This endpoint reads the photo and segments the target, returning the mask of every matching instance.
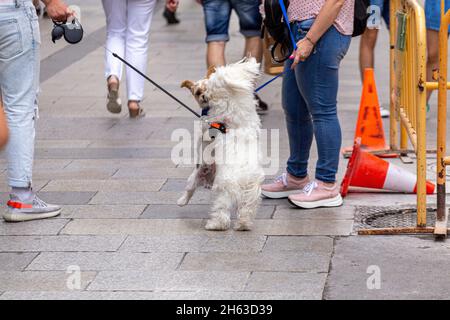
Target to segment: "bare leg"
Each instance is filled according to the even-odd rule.
[[[263,46],[262,39],[259,37],[247,37],[245,43],[245,49],[244,56],[248,56],[249,55],[255,58],[259,62],[263,61],[262,60],[263,50]]]
[[[432,30],[427,30],[427,45],[428,49],[427,72],[427,81],[433,81],[433,70],[439,69],[439,32]],[[431,96],[432,92],[431,90],[427,90],[427,103]]]
[[[365,33],[361,36],[360,43],[359,59],[361,80],[363,83],[364,77],[364,70],[367,68],[374,68],[375,61],[374,56],[374,50],[376,45],[378,34],[378,29],[366,29]]]
[[[208,68],[212,66],[221,66],[225,65],[225,42],[213,41],[215,42],[209,42],[207,45],[207,66]]]

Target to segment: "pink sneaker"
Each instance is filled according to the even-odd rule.
[[[288,173],[284,173],[276,179],[274,183],[262,185],[262,195],[268,198],[273,199],[277,199],[286,198],[290,195],[298,193],[302,191],[305,186],[309,183],[309,177],[301,178],[297,178],[293,176]]]
[[[329,187],[324,183],[320,181],[312,181],[306,186],[304,188],[302,193],[288,196],[290,202],[296,206],[301,208],[308,209],[316,208],[321,207],[337,207],[342,205],[343,201],[339,191],[339,187],[336,182],[332,187]]]

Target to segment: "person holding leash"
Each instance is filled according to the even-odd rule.
[[[37,116],[37,97],[39,82],[40,60],[40,35],[38,19],[32,0],[2,0],[0,4],[0,86],[6,116],[9,128],[9,140],[6,150],[8,165],[8,183],[11,188],[8,210],[2,216],[7,221],[23,221],[47,218],[59,215],[61,208],[56,205],[47,204],[32,191],[32,171],[34,152],[35,130],[35,123]],[[71,10],[60,0],[42,0],[46,6],[49,17],[56,21],[65,22],[72,14]]]
[[[288,15],[294,37],[297,44],[294,62],[290,59],[286,60],[282,88],[282,105],[285,112],[290,148],[290,156],[287,163],[287,171],[273,183],[262,185],[262,195],[271,198],[289,198],[290,202],[301,208],[331,207],[340,206],[343,202],[336,179],[342,139],[340,126],[337,114],[337,99],[340,63],[346,54],[350,44],[353,32],[354,14],[354,0],[291,0],[288,9]],[[308,176],[308,165],[313,136],[317,140],[318,160],[316,165],[315,180],[310,180]]]

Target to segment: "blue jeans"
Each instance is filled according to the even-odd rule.
[[[287,163],[287,171],[295,177],[305,177],[307,173],[308,162],[313,139],[315,135],[318,149],[318,161],[316,167],[316,179],[325,182],[335,182],[338,168],[341,144],[341,130],[337,114],[337,98],[340,62],[346,54],[351,41],[351,37],[339,33],[335,27],[331,27],[318,42],[311,56],[305,61],[299,63],[295,70],[290,70],[293,61],[288,60],[285,64],[285,73],[282,86],[282,104],[285,112],[290,148],[290,157]],[[311,19],[301,22],[294,23],[293,32],[297,42],[304,37],[315,20]]]
[[[260,0],[203,0],[203,6],[205,23],[207,35],[206,42],[219,41],[224,42],[229,40],[229,36],[228,31],[231,14],[231,10],[234,9],[238,15],[240,27],[240,32],[246,37],[255,37],[261,35],[262,18],[259,10]]]
[[[0,4],[0,87],[10,132],[10,139],[6,149],[8,164],[8,182],[11,187],[31,187],[32,169],[34,150],[35,130],[35,121],[37,113],[37,94],[39,82],[39,68],[40,60],[39,55],[40,39],[38,19],[31,0],[17,0],[16,4]]]
[[[426,25],[427,29],[432,30],[439,31],[440,29],[441,5],[441,1],[439,0],[426,0],[425,3],[425,7]],[[449,10],[450,8],[450,0],[445,0],[445,10]],[[449,31],[450,33],[450,28]]]

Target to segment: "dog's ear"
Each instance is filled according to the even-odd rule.
[[[194,87],[194,82],[193,82],[190,80],[186,80],[181,83],[181,88],[186,88],[190,90],[192,90],[193,85]]]
[[[214,74],[216,71],[216,67],[213,65],[214,66],[210,66],[207,71],[206,78],[207,79],[209,79],[213,73]]]

